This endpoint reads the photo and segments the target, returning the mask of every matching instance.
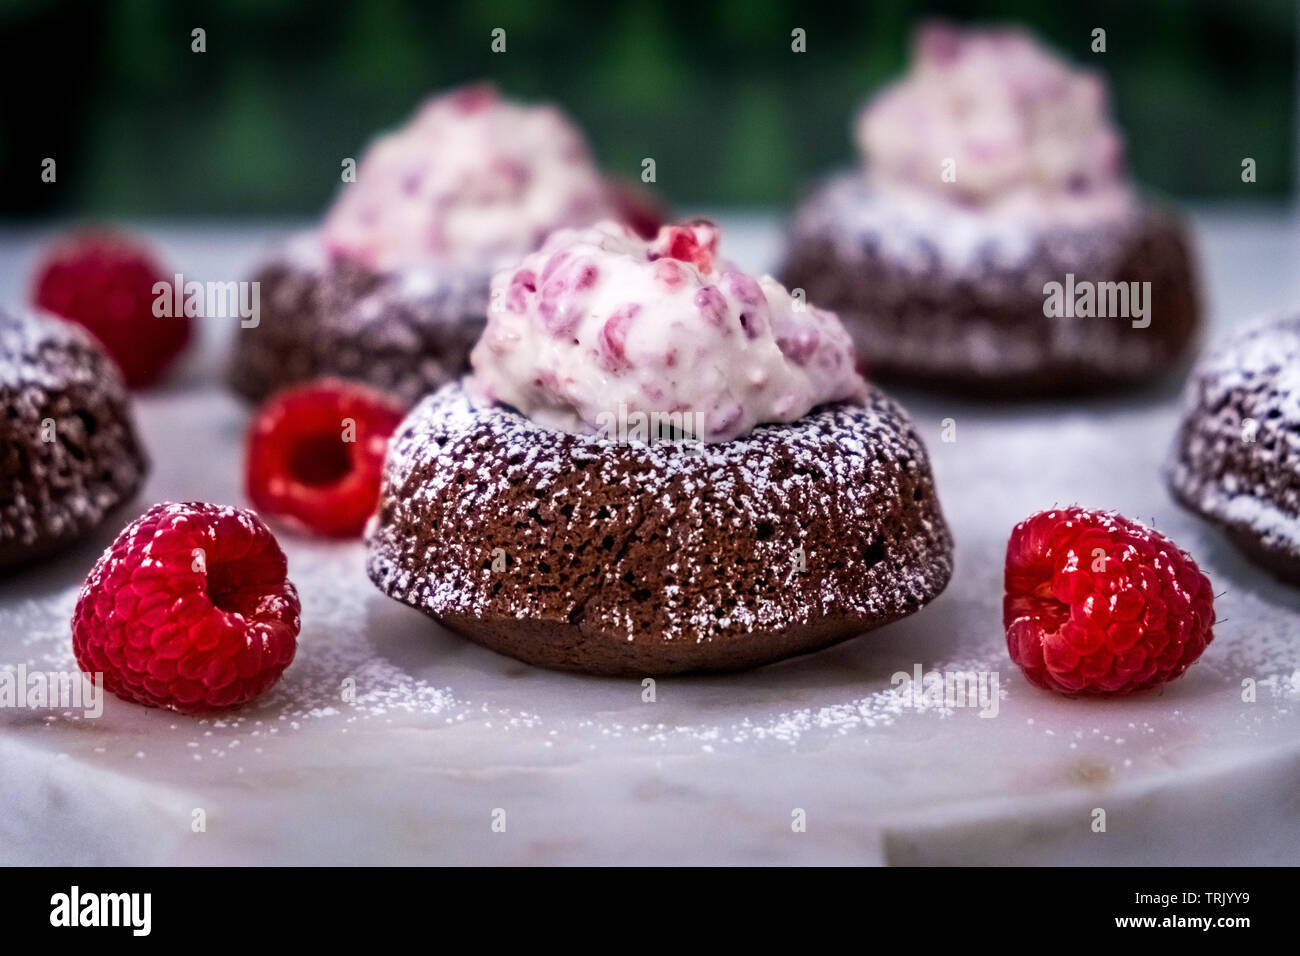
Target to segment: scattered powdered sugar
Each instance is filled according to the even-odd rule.
[[[411,675],[384,659],[368,655],[365,648],[353,642],[343,644],[336,642],[314,643],[301,648],[294,666],[270,693],[265,702],[265,707],[298,720],[341,717],[348,721],[388,718],[397,714],[436,716],[462,705],[448,687],[439,687]]]
[[[591,679],[525,667],[460,642],[379,594],[365,577],[360,547],[280,537],[304,603],[304,627],[295,663],[265,699],[231,714],[196,719],[110,700],[101,721],[61,713],[38,717],[0,708],[0,728],[18,813],[48,811],[55,774],[78,775],[89,807],[120,782],[144,828],[157,828],[158,801],[216,781],[245,796],[250,817],[274,813],[277,825],[306,815],[308,840],[329,843],[337,817],[310,816],[308,795],[372,773],[393,787],[393,807],[412,794],[429,813],[500,804],[465,801],[460,785],[469,779],[499,790],[508,801],[536,793],[550,810],[585,785],[593,806],[611,810],[614,824],[637,819],[622,786],[639,773],[682,788],[687,797],[745,822],[772,806],[785,813],[782,786],[800,776],[822,797],[864,806],[880,790],[910,804],[967,804],[979,780],[992,797],[1045,798],[1062,753],[1112,753],[1118,783],[1155,779],[1161,792],[1221,760],[1260,756],[1265,774],[1283,774],[1293,751],[1300,705],[1296,595],[1225,556],[1214,528],[1175,509],[1158,487],[1157,467],[1173,429],[1166,405],[1074,405],[1009,411],[914,395],[906,401],[922,434],[932,436],[942,417],[956,416],[959,442],[929,442],[943,504],[957,539],[956,574],[944,597],[909,620],[838,648],[758,671],[660,684],[658,704],[642,704],[639,682]],[[1193,553],[1216,585],[1217,639],[1187,675],[1165,688],[1121,701],[1071,701],[1028,687],[1008,663],[1000,635],[1000,572],[1007,531],[1033,509],[1078,499],[1158,518],[1160,527]],[[0,669],[41,662],[48,668],[74,667],[68,625],[80,581],[94,557],[0,577]],[[998,719],[908,707],[889,685],[889,672],[914,660],[943,671],[957,667],[1001,670],[1004,706]],[[196,495],[237,502],[237,467],[242,432],[220,395],[201,393],[212,485],[193,486],[192,473],[161,454],[150,499]],[[170,395],[144,399],[146,437],[157,452],[189,446],[194,408]],[[408,838],[394,817],[380,816],[373,832]],[[987,760],[987,774],[960,775],[962,756]],[[1258,680],[1258,704],[1241,702],[1241,680]],[[700,794],[710,774],[732,781],[728,789]],[[341,682],[357,676],[357,701],[342,701]],[[424,768],[447,769],[441,783]],[[97,839],[120,839],[112,826]]]
[[[495,730],[552,728],[552,735],[638,738],[656,744],[713,742],[721,746],[770,741],[794,745],[811,733],[843,734],[888,726],[909,710],[924,712],[929,708],[909,703],[896,689],[888,688],[848,700],[762,714],[761,705],[754,715],[717,723],[693,721],[681,725],[573,716],[572,708],[550,715],[492,704],[490,691],[480,686],[471,699],[448,686],[439,686],[373,654],[362,640],[325,640],[320,633],[307,635],[285,677],[262,699],[240,709],[190,717],[109,699],[107,717],[148,718],[150,735],[167,728],[151,752],[138,752],[137,758],[159,757],[179,742],[197,760],[230,757],[249,757],[272,738],[303,732],[348,732],[372,723],[390,723],[399,718],[434,718],[444,723],[473,721]],[[0,620],[22,636],[19,658],[30,672],[75,672],[67,626],[79,588],[67,588],[54,600],[26,601],[0,611]],[[529,677],[547,686],[540,696],[551,698],[557,682],[581,682],[582,678],[536,670]],[[48,728],[87,718],[77,712],[52,710],[44,716]],[[18,664],[11,653],[0,666],[0,671],[13,672]],[[974,670],[987,665],[971,660],[959,667]],[[323,565],[311,573],[318,585]],[[342,609],[338,606],[325,614],[332,617]]]
[[[579,721],[577,726],[598,729],[603,736],[630,736],[663,743],[686,741],[711,744],[721,748],[773,742],[793,746],[808,742],[812,738],[855,735],[870,743],[875,731],[891,727],[911,714],[952,720],[958,711],[946,702],[925,698],[918,689],[914,697],[906,683],[887,683],[881,689],[845,699],[764,713],[760,712],[734,720],[715,723],[701,721],[668,725],[663,723],[622,724],[605,721]],[[970,659],[959,662],[942,663],[925,671],[968,677],[997,668],[996,662]],[[998,688],[998,702],[1007,697],[1006,688]]]
[[[485,651],[454,674],[437,666],[438,655],[418,653],[431,626],[419,621],[392,638],[406,662],[391,659],[367,637],[388,629],[369,605],[387,601],[361,579],[359,547],[310,544],[291,548],[291,572],[305,598],[304,627],[297,657],[282,679],[264,698],[240,710],[194,718],[109,700],[96,752],[153,763],[179,753],[186,761],[228,760],[239,773],[278,752],[271,745],[287,737],[362,733],[394,725],[431,731],[443,726],[475,727],[481,741],[516,733],[544,748],[600,748],[618,740],[656,752],[725,752],[764,746],[814,748],[841,738],[868,744],[907,738],[934,720],[997,726],[1023,721],[1034,732],[1071,750],[1085,732],[1120,747],[1127,740],[1142,753],[1141,737],[1158,738],[1202,707],[1169,708],[1158,691],[1097,709],[1028,687],[1006,659],[995,611],[979,574],[956,579],[948,606],[927,612],[930,631],[946,631],[973,617],[988,620],[981,639],[960,641],[960,655],[915,652],[927,673],[1000,673],[1001,717],[982,721],[973,707],[958,710],[909,699],[891,684],[887,667],[859,681],[851,668],[832,678],[848,661],[869,662],[882,652],[871,639],[796,662],[796,674],[776,668],[660,686],[658,706],[639,703],[640,681],[594,680],[532,668],[507,677],[505,660]],[[1222,687],[1236,701],[1243,676],[1258,681],[1260,706],[1241,711],[1223,731],[1284,719],[1300,700],[1293,617],[1273,600],[1249,589],[1231,588],[1215,602],[1221,619],[1214,644],[1178,685],[1200,681],[1211,694],[1203,706],[1212,706]],[[42,598],[5,598],[0,604],[0,632],[10,638],[0,668],[12,671],[18,663],[48,671],[74,670],[68,626],[78,589],[72,585]],[[997,542],[968,540],[967,567],[996,561]],[[75,712],[50,711],[40,722],[52,732],[87,719]],[[1142,717],[1125,723],[1106,716],[1139,706]],[[905,643],[885,647],[886,659],[897,658]],[[1095,724],[1080,728],[1079,714],[1091,714]],[[355,695],[345,700],[345,681],[351,679]],[[305,739],[293,747],[314,749],[320,745]],[[0,710],[0,719],[12,722],[16,712]]]
[[[880,257],[913,274],[924,275],[935,270],[947,277],[979,282],[990,272],[1013,272],[1044,257],[1027,279],[1041,287],[1040,274],[1060,280],[1069,271],[1111,275],[1113,262],[1124,247],[1122,241],[1140,222],[1140,206],[1115,219],[1073,228],[1056,223],[1039,223],[955,204],[910,191],[882,191],[859,172],[832,176],[799,207],[792,222],[791,246],[828,237],[834,242],[839,257],[850,263],[860,258],[867,243]]]
[[[449,688],[419,677],[375,654],[371,647],[355,633],[332,633],[330,627],[319,627],[301,637],[295,659],[281,680],[263,697],[241,708],[192,717],[124,702],[108,694],[101,718],[80,710],[50,706],[40,711],[42,724],[49,730],[84,721],[118,731],[134,749],[137,729],[154,742],[134,755],[139,759],[161,759],[182,746],[192,760],[231,757],[252,758],[271,738],[308,731],[348,733],[378,723],[495,719],[531,727],[534,715],[462,700]],[[0,661],[0,671],[15,672],[20,664],[30,674],[70,674],[79,670],[72,651],[69,623],[80,587],[75,585],[42,600],[9,601],[0,610],[0,630],[21,639]],[[336,589],[332,597],[307,602],[311,618],[334,617],[361,602],[346,597],[341,604],[332,598],[356,589]],[[329,551],[309,574],[311,595],[331,595],[327,567],[339,570],[338,555]],[[12,718],[27,712],[0,709],[0,717]],[[350,549],[354,567],[357,548]]]

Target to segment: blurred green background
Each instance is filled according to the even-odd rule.
[[[867,94],[902,68],[910,24],[937,12],[959,20],[1015,20],[1032,26],[1061,51],[1108,74],[1137,177],[1158,191],[1190,198],[1289,199],[1294,183],[1297,12],[1294,0],[1125,0],[1051,4],[1036,0],[840,3],[644,0],[595,4],[497,0],[458,4],[387,0],[232,0],[204,5],[155,0],[95,2],[0,0],[0,64],[5,89],[0,114],[0,216],[310,216],[321,210],[337,187],[341,158],[358,155],[372,133],[398,123],[431,91],[477,78],[494,78],[511,96],[557,101],[579,119],[604,165],[634,178],[645,155],[656,158],[659,189],[681,207],[787,204],[818,174],[854,158],[848,128],[852,113]],[[1108,30],[1108,53],[1090,53],[1090,31],[1098,25]],[[58,160],[58,183],[40,183],[40,162],[47,155]],[[1243,185],[1239,165],[1246,155],[1258,161],[1258,183]],[[490,32],[498,26],[507,30],[507,53],[490,52]],[[206,29],[207,53],[190,52],[193,27]],[[806,29],[808,52],[792,54],[790,32]]]

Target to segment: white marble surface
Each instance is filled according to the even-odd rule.
[[[655,703],[643,703],[640,683],[541,672],[466,643],[378,593],[365,578],[360,545],[327,545],[280,533],[305,607],[298,657],[279,685],[260,703],[223,718],[193,719],[109,699],[99,719],[58,711],[0,710],[0,863],[1154,863],[1295,862],[1300,846],[1300,592],[1277,585],[1242,561],[1215,533],[1173,506],[1157,476],[1176,416],[1177,394],[1104,397],[1083,402],[989,409],[900,391],[927,438],[957,548],[954,582],[933,605],[908,620],[822,653],[737,676],[659,680]],[[1040,508],[1076,501],[1150,519],[1198,558],[1218,590],[1216,639],[1198,665],[1164,690],[1116,701],[1064,700],[1027,685],[1007,659],[999,620],[1005,539],[1015,521]],[[219,387],[214,363],[232,329],[208,326],[203,348],[170,388],[141,397],[138,414],[155,466],[138,508],[166,498],[240,503],[244,408]],[[1255,312],[1299,303],[1295,230],[1281,215],[1219,211],[1199,216],[1214,334]],[[52,563],[0,581],[0,667],[72,668],[68,623],[79,583],[116,527]],[[244,276],[270,231],[248,228],[169,229],[144,227],[192,277],[229,279]],[[996,671],[1002,692],[994,718],[974,709],[907,708],[891,690],[890,675],[922,669]],[[0,299],[23,298],[38,233],[0,229]],[[731,257],[754,268],[771,263],[778,237],[772,217],[732,216]],[[939,442],[939,422],[956,419],[957,442]],[[1093,809],[1106,810],[1107,832],[1092,833]],[[1241,701],[1245,678],[1259,682],[1256,702]],[[357,701],[340,699],[346,677],[356,679]],[[806,811],[806,832],[791,831],[795,808]],[[496,809],[505,810],[505,833],[491,829]],[[207,830],[195,833],[190,824],[201,807]]]

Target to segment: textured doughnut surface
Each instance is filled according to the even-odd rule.
[[[309,243],[300,240],[265,265],[253,278],[260,283],[260,314],[257,326],[236,329],[234,355],[227,375],[234,390],[256,401],[288,385],[329,375],[359,381],[389,393],[409,406],[428,392],[459,376],[468,365],[468,354],[485,324],[489,276],[485,274],[415,270],[381,274],[350,264],[329,261]]]
[[[411,412],[390,443],[379,512],[368,530],[368,571],[381,590],[481,644],[535,665],[600,674],[647,675],[750,667],[823,647],[915,612],[941,592],[951,575],[951,539],[936,497],[926,451],[901,408],[873,386],[864,404],[826,406],[789,425],[762,426],[740,440],[706,445],[694,455],[681,445],[620,444],[541,428],[509,409],[474,407],[457,383],[427,397]]]
[[[1194,372],[1187,389],[1185,414],[1177,433],[1166,477],[1174,497],[1189,509],[1218,524],[1247,555],[1283,579],[1300,585],[1300,314],[1253,326],[1206,359]]]
[[[876,192],[859,176],[841,176],[826,183],[802,204],[791,223],[788,251],[778,275],[789,288],[804,288],[808,302],[837,312],[858,345],[873,376],[976,394],[1025,395],[1083,391],[1143,383],[1180,367],[1195,340],[1201,308],[1184,225],[1159,207],[1145,206],[1127,221],[1087,228],[1038,229],[970,211],[889,199]],[[1150,282],[1150,326],[1136,329],[1129,318],[1044,316],[1045,283],[1064,282],[1068,273],[1088,282]]]
[[[131,418],[129,398],[117,367],[92,337],[76,325],[44,314],[0,311],[0,571],[37,560],[73,543],[102,523],[108,513],[135,495],[146,473],[146,462]]]

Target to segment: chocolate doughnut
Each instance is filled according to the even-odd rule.
[[[129,397],[117,367],[93,338],[78,326],[44,313],[0,311],[0,491],[0,571],[22,566],[71,545],[99,526],[112,511],[130,499],[142,485],[147,466],[130,413]]]
[[[951,574],[951,539],[939,506],[925,450],[901,407],[872,387],[861,405],[844,403],[820,408],[792,424],[760,426],[744,437],[694,448],[678,444],[624,444],[543,428],[508,408],[476,406],[456,383],[421,401],[391,441],[378,514],[368,532],[368,574],[381,590],[486,647],[538,666],[598,674],[640,676],[747,668],[818,649],[910,615],[942,592]]]
[[[1100,73],[1069,64],[1019,27],[963,28],[931,21],[916,31],[909,70],[863,105],[854,125],[862,168],[823,183],[795,211],[780,277],[790,289],[802,289],[808,302],[837,312],[857,343],[868,371],[875,377],[979,395],[1008,396],[1103,390],[1144,384],[1181,369],[1195,339],[1201,312],[1187,230],[1178,216],[1140,197],[1125,164],[1123,138],[1109,116],[1107,84]]]
[[[1184,412],[1165,477],[1174,498],[1185,507],[1219,526],[1249,558],[1289,583],[1300,584],[1300,449],[1296,437],[1300,430],[1300,315],[1291,315],[1255,326],[1232,339],[1198,366],[1188,384]]]
[[[344,260],[328,261],[313,236],[300,236],[253,276],[260,283],[261,313],[257,326],[237,329],[228,378],[234,390],[256,402],[286,385],[328,376],[363,382],[386,392],[407,405],[466,371],[468,354],[484,325],[489,275],[470,272],[414,268],[383,274]]]
[[[389,443],[378,513],[367,532],[369,576],[385,592],[485,646],[540,666],[610,675],[647,675],[746,668],[817,649],[915,612],[944,589],[951,572],[951,540],[936,498],[926,452],[902,409],[857,374],[850,339],[833,314],[797,302],[775,279],[746,275],[719,257],[717,227],[700,221],[663,228],[651,243],[613,222],[554,233],[539,251],[494,277],[488,327],[471,355],[472,375],[422,400]]]
[[[1183,369],[1196,339],[1201,311],[1186,226],[1172,211],[1149,203],[1120,221],[1084,226],[1037,226],[885,196],[857,175],[834,178],[811,196],[794,218],[788,252],[778,273],[787,287],[803,289],[809,302],[836,312],[855,340],[870,374],[881,379],[976,394],[1003,396],[1092,391],[1142,384]],[[1077,281],[1100,291],[1091,310],[1078,310],[1078,295],[1067,295]],[[1066,307],[1053,316],[1044,314],[1052,282],[1060,285]],[[1113,303],[1123,315],[1073,314],[1110,310]],[[1140,298],[1145,316],[1138,317],[1133,306]]]

